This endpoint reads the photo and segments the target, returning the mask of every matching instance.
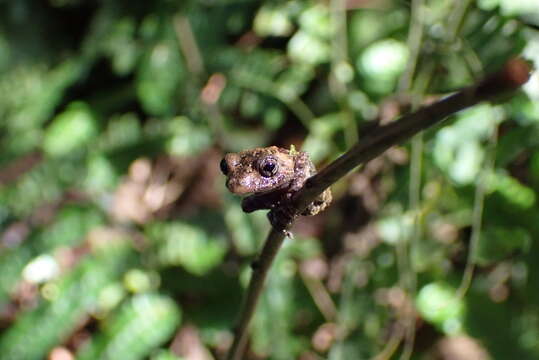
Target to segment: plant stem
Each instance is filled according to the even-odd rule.
[[[351,149],[308,180],[303,188],[296,193],[290,204],[282,205],[286,208],[272,210],[273,215],[283,217],[278,222],[279,228],[272,228],[267,238],[263,249],[254,269],[240,314],[238,325],[235,332],[235,338],[227,358],[229,360],[241,360],[247,338],[247,332],[257,304],[263,289],[264,282],[270,267],[284,239],[285,231],[290,228],[295,218],[319,195],[328,187],[343,177],[356,167],[369,161],[382,153],[394,145],[404,142],[419,132],[428,128],[440,122],[448,116],[483,101],[494,100],[500,96],[516,90],[528,80],[532,65],[522,59],[517,58],[509,61],[500,71],[489,76],[476,84],[405,116],[398,120],[387,125],[379,127],[369,134],[363,136]]]
[[[450,115],[484,101],[495,100],[501,96],[517,89],[528,80],[531,69],[531,65],[523,59],[517,58],[506,63],[502,69],[472,86],[463,89],[437,102],[419,109],[412,113],[405,115],[398,120],[378,128],[360,138],[358,143],[345,153],[308,180],[303,188],[295,194],[292,206],[300,213],[320,194],[327,188],[356,167],[369,161],[382,153],[392,146],[404,142],[419,132],[428,128],[440,122]]]
[[[234,342],[229,352],[227,360],[241,360],[242,358],[247,338],[248,328],[255,311],[257,303],[261,295],[265,279],[275,257],[285,238],[285,232],[272,229],[268,235],[263,249],[259,258],[255,263],[246,296],[242,308],[237,326],[235,330],[235,335]]]

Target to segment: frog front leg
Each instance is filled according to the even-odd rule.
[[[272,209],[281,204],[283,196],[286,195],[281,192],[275,191],[277,192],[272,192],[260,194],[256,194],[245,197],[242,201],[242,211],[249,213],[257,210],[268,209]]]

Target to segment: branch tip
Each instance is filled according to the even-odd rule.
[[[511,82],[513,89],[523,85],[530,79],[531,73],[535,70],[532,62],[528,60],[521,58],[513,58],[507,62],[503,69],[504,75],[507,79],[510,84]]]
[[[479,95],[488,98],[494,97],[517,89],[529,80],[533,67],[530,62],[521,58],[513,58],[504,65],[501,70],[487,77],[477,85],[477,91]]]

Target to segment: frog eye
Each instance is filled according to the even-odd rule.
[[[227,175],[229,171],[228,165],[224,158],[223,158],[220,163],[220,169],[224,175]]]
[[[265,177],[270,177],[276,174],[279,168],[278,163],[276,159],[272,157],[267,157],[263,159],[258,163],[258,169],[261,175]]]

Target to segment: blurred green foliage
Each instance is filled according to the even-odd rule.
[[[22,0],[0,2],[0,358],[7,360],[62,359],[219,359],[225,355],[252,263],[269,227],[263,213],[243,214],[239,198],[226,192],[218,165],[223,153],[272,144],[302,146],[318,164],[327,163],[346,150],[376,122],[386,122],[405,111],[464,86],[494,70],[511,57],[520,53],[539,65],[539,5],[532,0],[422,1],[213,0],[153,1]],[[539,86],[535,75],[520,93],[506,102],[481,105],[453,116],[444,127],[429,131],[411,145],[397,147],[333,186],[335,202],[323,215],[298,221],[294,240],[287,240],[272,269],[253,324],[247,359],[331,359],[406,358],[405,326],[412,316],[413,359],[539,359],[539,205]],[[472,264],[476,267],[469,285],[464,279]]]

